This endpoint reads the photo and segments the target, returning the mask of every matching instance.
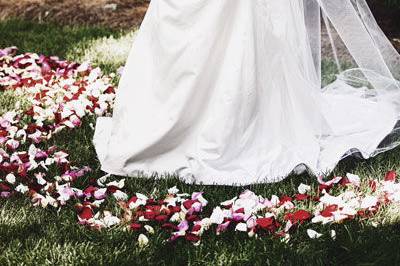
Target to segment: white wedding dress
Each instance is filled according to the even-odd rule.
[[[301,165],[314,175],[329,173],[343,157],[356,152],[367,158],[398,145],[396,124],[400,113],[400,85],[394,76],[399,73],[400,57],[375,22],[364,0],[152,0],[148,11],[134,44],[119,85],[113,117],[98,118],[94,142],[103,171],[117,175],[134,176],[141,174],[175,174],[187,182],[209,184],[240,185],[280,181]],[[334,31],[341,37],[356,65],[338,75],[337,80],[321,89],[321,39],[321,13],[330,32]]]

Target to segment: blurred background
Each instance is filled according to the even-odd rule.
[[[10,0],[0,0],[0,19],[3,20],[16,17],[39,22],[50,21],[62,24],[72,24],[99,25],[121,29],[128,29],[139,25],[143,18],[150,0]],[[378,21],[388,35],[393,38],[400,36],[400,0],[367,0]]]
[[[48,55],[56,55],[71,60],[80,62],[85,61],[90,61],[102,67],[105,72],[114,71],[123,65],[130,50],[135,33],[143,19],[149,4],[150,0],[0,0],[0,47],[17,46],[21,52],[35,52]],[[400,51],[400,0],[367,0],[379,24],[396,48]],[[332,62],[332,49],[330,49],[330,42],[325,29],[323,28],[322,36],[323,58],[327,59],[323,65],[325,72],[334,73],[336,68]],[[352,58],[346,53],[346,49],[337,36],[334,36],[340,60],[345,66],[351,66]],[[327,83],[333,79],[333,75],[328,75],[326,79]]]

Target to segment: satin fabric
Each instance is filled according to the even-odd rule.
[[[396,104],[388,100],[379,100],[373,97],[365,97],[369,91],[367,87],[354,87],[343,79],[339,79],[322,90],[320,86],[320,77],[305,18],[303,0],[183,0],[153,0],[136,39],[119,84],[113,117],[102,117],[97,120],[94,142],[103,171],[117,175],[134,176],[141,174],[176,174],[184,181],[204,184],[239,185],[280,181],[304,164],[310,172],[318,175],[330,172],[345,154],[355,149],[367,158],[375,153],[379,144],[394,128],[398,115]]]

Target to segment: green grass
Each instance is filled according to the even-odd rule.
[[[15,109],[13,108],[19,107],[20,110],[28,110],[30,106],[29,102],[23,97],[17,95],[14,91],[9,90],[7,91],[0,91],[0,116],[9,111]]]
[[[102,37],[107,37],[112,35],[119,36],[121,32],[114,30],[99,27],[59,26],[55,24],[42,24],[14,19],[12,20],[4,21],[0,23],[0,47],[17,46],[20,50],[20,52],[34,52],[46,55],[54,55],[65,58],[69,50],[75,47],[78,42],[81,46],[84,41],[88,41]]]
[[[321,239],[311,240],[306,236],[306,227],[302,226],[287,245],[272,237],[252,239],[240,233],[230,233],[216,237],[213,232],[206,233],[200,246],[196,247],[188,243],[180,242],[173,244],[165,243],[166,233],[158,232],[150,238],[150,245],[144,249],[139,248],[136,242],[137,234],[118,227],[100,232],[89,230],[77,224],[77,218],[72,206],[67,207],[58,212],[53,209],[34,208],[27,199],[22,197],[9,200],[0,200],[0,265],[186,265],[306,265],[310,264],[325,265],[370,265],[381,264],[392,265],[400,261],[400,224],[392,224],[375,228],[357,221],[331,226],[312,226],[318,231],[325,234]],[[16,45],[23,51],[27,51],[64,56],[73,48],[75,43],[116,33],[102,28],[59,27],[54,25],[16,21],[0,22],[0,46]],[[95,169],[91,177],[102,176],[91,140],[94,132],[88,123],[95,123],[94,118],[87,118],[83,127],[70,131],[65,131],[55,137],[47,145],[56,144],[70,153],[72,163],[76,165],[88,165]],[[216,206],[220,202],[235,196],[246,188],[219,186],[189,186],[173,178],[160,180],[140,178],[127,178],[126,191],[131,194],[135,192],[150,193],[156,188],[161,192],[175,185],[184,192],[190,192],[202,190],[206,192],[205,196],[210,202],[209,206]],[[344,174],[349,171],[364,177],[380,177],[389,169],[400,170],[399,148],[368,160],[346,159],[335,169],[335,174]],[[316,184],[315,178],[305,175],[289,177],[282,183],[248,186],[254,192],[267,196],[274,194],[293,194],[300,183]],[[337,239],[333,240],[328,236],[331,229],[336,229]],[[209,207],[205,211],[210,212]]]
[[[339,72],[337,65],[334,60],[327,59],[323,59],[321,63],[321,72],[322,76],[321,77],[321,81],[322,87],[324,87],[335,81],[337,76]],[[354,67],[352,63],[346,62],[342,62],[341,65],[341,69],[345,70]]]

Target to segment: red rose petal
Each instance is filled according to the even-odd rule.
[[[319,187],[319,191],[323,191],[324,190],[328,192],[329,192],[332,187],[332,185],[330,185],[320,184]]]
[[[165,223],[160,227],[167,230],[173,230],[173,231],[177,230],[177,226],[171,223]]]
[[[23,163],[29,162],[30,157],[28,153],[20,153],[22,154],[18,154],[18,156]]]
[[[392,182],[396,181],[397,174],[396,171],[390,171],[386,173],[385,177],[385,181],[389,181]]]
[[[144,213],[144,211],[139,211],[141,210],[135,212],[135,216],[138,217],[144,216],[145,211]]]
[[[166,202],[164,200],[160,199],[159,201],[158,199],[158,204],[162,205]]]
[[[3,183],[0,183],[0,191],[11,191],[11,187]]]
[[[148,211],[144,212],[144,218],[150,220],[154,220],[157,214],[155,212],[151,211]]]
[[[369,182],[369,186],[373,192],[375,192],[377,188],[377,184],[375,180],[370,180]]]
[[[291,202],[293,199],[290,197],[286,195],[282,196],[280,199],[280,203],[282,204],[286,202]]]
[[[165,222],[170,218],[166,215],[159,215],[155,217],[155,220],[159,222]]]
[[[262,228],[266,229],[272,225],[273,225],[274,221],[274,219],[270,217],[268,218],[260,218],[256,220],[257,225],[258,225]]]
[[[320,213],[322,215],[320,216],[327,217],[331,217],[333,212],[337,211],[338,207],[337,205],[328,205],[330,206],[326,206],[324,210]]]
[[[366,211],[364,210],[361,210],[357,211],[357,213],[360,217],[364,217],[363,218],[367,216],[366,213]]]
[[[93,186],[91,186],[87,187],[84,191],[83,190],[84,194],[88,194],[93,195],[94,192],[98,190],[98,188]]]
[[[0,137],[4,137],[8,136],[8,131],[4,130],[0,130]]]
[[[245,209],[243,208],[241,208],[237,210],[236,209],[235,213],[245,213]]]
[[[183,205],[186,209],[190,209],[192,205],[197,201],[195,200],[186,200],[183,204]]]
[[[83,206],[80,213],[79,214],[80,219],[84,220],[88,220],[92,218],[93,218],[94,214],[93,213],[92,208],[91,208],[87,206]]]
[[[112,194],[116,192],[118,189],[119,191],[119,188],[115,186],[108,186],[107,188],[107,192],[112,193]]]
[[[170,206],[168,207],[169,209],[172,213],[176,213],[181,211],[181,207],[179,206]]]
[[[137,231],[141,229],[142,227],[142,225],[138,223],[133,223],[130,225],[130,229],[134,231]]]
[[[200,226],[202,225],[198,224],[194,226],[192,230],[192,232],[196,232],[200,231],[202,227]]]
[[[305,221],[310,219],[311,217],[311,213],[307,211],[303,210],[299,210],[293,213],[293,217],[295,221]]]
[[[290,221],[293,222],[294,221],[293,214],[294,213],[286,213],[284,217],[285,222],[286,221]]]
[[[111,86],[107,88],[107,89],[103,92],[107,94],[111,94],[115,93],[115,91],[114,87]]]
[[[134,203],[139,199],[135,196],[134,196],[130,198],[127,203],[128,203],[128,206],[130,203]]]
[[[190,222],[191,222],[199,220],[199,217],[196,215],[187,215],[186,218],[187,221]]]
[[[305,194],[296,194],[295,196],[295,200],[299,201],[303,201],[308,199],[309,197],[309,195]]]
[[[196,235],[192,234],[188,233],[190,234],[186,234],[185,237],[186,240],[192,242],[198,242],[200,239],[200,237]]]
[[[162,206],[156,205],[147,205],[145,206],[146,210],[148,210],[152,211],[156,213],[160,213],[161,207]]]
[[[152,204],[157,204],[157,201],[152,198],[151,198],[147,200],[147,204],[151,205]]]

